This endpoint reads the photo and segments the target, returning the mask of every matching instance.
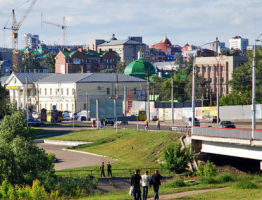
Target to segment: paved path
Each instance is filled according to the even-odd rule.
[[[84,167],[88,166],[92,166],[101,165],[102,162],[112,162],[115,160],[106,157],[102,157],[98,156],[85,154],[76,152],[70,152],[62,149],[66,148],[66,146],[56,145],[47,144],[43,143],[39,143],[36,145],[43,148],[47,151],[45,152],[50,152],[55,154],[55,155],[58,160],[59,161],[55,163],[55,170]]]
[[[184,197],[186,196],[190,196],[195,194],[199,194],[207,192],[216,191],[221,190],[226,188],[217,188],[215,189],[206,189],[198,190],[190,191],[182,192],[171,194],[164,195],[160,195],[160,199],[163,200],[172,200],[178,198]],[[152,200],[155,198],[150,198],[147,200]],[[161,188],[160,189],[161,191]]]

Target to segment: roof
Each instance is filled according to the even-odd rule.
[[[116,73],[93,73],[92,75],[85,77],[87,78],[82,79],[79,81],[77,82],[82,83],[99,82],[107,82],[114,83],[116,80]],[[118,82],[145,82],[145,80],[135,77],[124,74],[118,74]]]
[[[32,84],[46,77],[50,76],[50,73],[15,73],[15,76],[24,84],[29,83],[27,84]]]
[[[139,59],[132,62],[128,65],[126,67],[124,71],[124,74],[129,75],[136,76],[145,79],[147,76],[148,71],[149,73],[149,75],[156,74],[156,68],[149,62],[143,59]]]
[[[169,49],[172,49],[173,47],[172,43],[170,41],[167,37],[166,35],[162,40],[162,41],[151,46],[151,48],[152,48],[156,49],[161,50],[166,53],[168,53]]]
[[[76,53],[77,50],[70,50],[72,51],[65,50],[61,50],[62,53],[67,57],[71,56],[75,53]]]
[[[79,74],[81,73],[64,74],[53,74],[53,73],[48,76],[40,80],[39,79],[39,83],[73,83],[78,82],[78,81],[91,75],[91,73],[87,73]]]
[[[110,51],[101,51],[99,55],[100,55],[101,57],[105,55]],[[119,54],[115,51],[112,50],[112,52],[116,57],[120,58]]]
[[[108,41],[97,46],[114,46],[118,45],[131,44],[135,44],[133,45],[137,44],[140,45],[138,44],[143,44],[141,43],[130,39],[127,39],[123,40],[116,40]]]

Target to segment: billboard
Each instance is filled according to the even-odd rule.
[[[99,119],[114,118],[114,99],[98,99],[98,117]],[[121,98],[118,98],[116,101],[116,113],[117,117],[123,117],[123,102]],[[90,102],[90,118],[96,118],[96,99],[91,99]]]

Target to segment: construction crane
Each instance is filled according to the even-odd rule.
[[[12,39],[13,57],[13,72],[18,72],[18,32],[22,25],[25,20],[29,14],[35,4],[37,0],[33,0],[20,21],[21,22],[17,22],[16,20],[15,11],[13,8],[12,13],[12,27],[10,28],[4,27],[4,29],[7,29],[12,30]]]
[[[67,44],[66,43],[66,30],[68,26],[66,24],[66,19],[67,18],[63,17],[62,22],[62,24],[57,23],[50,21],[42,20],[43,15],[41,12],[41,25],[42,27],[42,23],[49,24],[49,25],[53,25],[62,29],[63,35],[63,45]]]

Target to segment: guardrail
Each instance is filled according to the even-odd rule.
[[[98,169],[89,169],[85,170],[79,169],[75,169],[77,170],[62,170],[56,171],[56,173],[58,176],[65,177],[76,177],[93,176],[98,178],[101,177],[101,171]],[[130,176],[135,173],[133,172],[137,169],[116,169],[112,168],[112,173],[113,177],[132,177]],[[156,169],[158,169],[161,175],[166,176],[170,176],[174,174],[170,172],[166,168],[137,168],[141,170],[141,174],[144,174],[145,171],[148,171],[150,176],[151,175],[152,175]],[[105,165],[105,174],[107,178],[107,170]]]
[[[191,133],[191,127],[185,126],[173,126],[175,127],[170,127],[170,130],[173,131],[180,133],[189,134]]]
[[[229,128],[224,128],[206,127],[194,127],[192,135],[204,136],[213,137],[229,138],[238,139],[245,139],[250,140],[252,137],[252,130],[250,129],[241,129],[233,128],[235,129]],[[262,140],[262,130],[255,130],[254,135],[254,140]]]

